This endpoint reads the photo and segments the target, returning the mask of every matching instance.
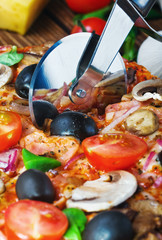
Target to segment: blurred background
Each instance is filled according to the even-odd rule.
[[[11,7],[6,5],[9,4],[13,4],[22,1],[18,0],[12,0],[8,1],[4,0],[1,0],[0,7],[0,45],[15,45],[19,47],[23,47],[27,46],[44,44],[46,42],[50,41],[55,42],[67,35],[68,35],[74,32],[83,31],[90,31],[95,30],[99,35],[101,31],[114,3],[114,0],[76,0],[51,0],[46,4],[45,0],[34,0],[26,1],[33,3],[28,8],[25,13],[22,10],[22,15],[27,14],[29,15],[27,21],[32,25],[23,31],[27,31],[22,34],[18,33],[16,28],[12,31],[4,29],[5,27],[3,24],[3,16],[4,10],[9,9],[6,15],[9,20],[9,25],[14,20],[11,18],[18,18],[18,14],[10,16]],[[121,50],[123,56],[129,60],[135,60],[137,53],[139,47],[144,40],[147,36],[136,27],[134,27],[130,33],[123,46]],[[149,15],[146,19],[152,27],[158,30],[162,30],[162,17],[160,5],[162,2],[161,0],[154,5]],[[11,5],[12,10],[16,11],[16,5]],[[32,18],[30,15],[30,11],[32,11]],[[22,24],[22,20],[20,18],[20,24]],[[101,19],[93,19],[97,17]],[[74,26],[79,24],[79,27]],[[23,1],[25,4],[26,0]]]

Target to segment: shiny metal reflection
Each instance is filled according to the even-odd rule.
[[[30,86],[29,95],[29,105],[31,117],[34,124],[36,124],[33,108],[33,102],[35,99],[35,93],[39,90],[41,94],[41,89],[58,89],[62,87],[64,83],[69,84],[75,79],[77,70],[78,63],[80,59],[86,45],[90,37],[91,37],[91,33],[78,33],[76,34],[70,35],[62,39],[56,43],[48,50],[39,63],[36,68],[33,75]],[[118,71],[122,71],[125,79],[126,79],[126,71],[125,66],[121,57],[119,53],[109,69],[109,72],[114,73]]]

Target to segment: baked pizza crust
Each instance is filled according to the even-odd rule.
[[[162,102],[151,99],[144,102],[140,102],[134,99],[131,93],[133,87],[142,81],[146,81],[150,79],[157,79],[157,77],[152,75],[142,66],[137,65],[137,63],[125,61],[125,63],[128,74],[128,94],[124,95],[122,91],[117,91],[116,86],[112,86],[106,89],[100,89],[101,93],[100,98],[96,92],[93,97],[95,101],[90,105],[77,106],[69,101],[66,96],[60,98],[55,96],[51,99],[45,98],[56,105],[60,113],[67,109],[84,112],[95,120],[100,133],[129,133],[130,128],[126,127],[125,121],[132,112],[132,108],[136,106],[136,110],[145,110],[153,112],[158,117],[158,126],[153,133],[146,136],[138,136],[137,131],[132,133],[143,139],[148,144],[148,150],[144,156],[133,166],[127,170],[134,175],[137,181],[138,185],[137,191],[125,201],[125,206],[113,206],[107,209],[116,209],[127,215],[131,221],[136,234],[134,239],[158,239],[161,227],[160,223],[162,214],[162,198],[160,193],[161,187],[158,182],[161,177],[161,166],[157,156],[162,150],[161,140],[162,136]],[[13,111],[20,114],[22,123],[22,135],[17,145],[15,146],[18,150],[18,156],[15,171],[11,171],[5,172],[4,169],[0,169],[0,178],[2,181],[3,189],[0,193],[0,227],[3,233],[4,221],[4,211],[10,204],[18,200],[15,190],[15,185],[19,175],[26,170],[23,163],[21,149],[24,148],[37,155],[42,155],[55,158],[61,162],[63,166],[49,170],[46,174],[51,180],[56,190],[56,200],[52,203],[60,209],[66,208],[66,203],[72,198],[73,190],[82,186],[88,181],[93,181],[99,179],[105,172],[97,169],[90,164],[84,154],[80,143],[75,137],[69,137],[49,136],[48,128],[44,131],[36,128],[31,121],[28,104],[28,101],[20,98],[15,91],[14,84],[16,77],[23,68],[34,63],[38,63],[40,59],[45,52],[51,45],[51,43],[39,46],[27,47],[23,49],[18,49],[21,53],[23,52],[25,57],[19,64],[13,67],[14,78],[12,82],[0,88],[0,110],[7,111]],[[96,214],[93,210],[86,215],[89,220]],[[151,161],[147,164],[149,156],[154,151],[154,156]],[[109,99],[106,98],[106,94],[109,94]],[[9,46],[3,49],[9,49]],[[71,161],[75,156],[75,160]],[[130,114],[123,115],[130,112]]]

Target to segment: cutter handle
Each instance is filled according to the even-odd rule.
[[[131,1],[135,7],[136,7],[140,14],[144,17],[146,17],[149,12],[153,6],[155,4],[156,0],[131,0]]]

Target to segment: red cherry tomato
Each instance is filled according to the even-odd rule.
[[[103,170],[108,170],[125,169],[131,166],[132,165],[144,155],[147,150],[147,145],[143,140],[136,136],[129,134],[122,134],[118,133],[116,134],[96,135],[85,139],[82,143],[83,149],[90,163],[98,169]]]
[[[17,113],[5,111],[0,111],[0,148],[0,152],[4,151],[13,146],[18,142],[21,136],[22,130],[21,118],[20,117]]]
[[[74,12],[81,13],[86,13],[94,11],[102,8],[108,5],[113,1],[111,0],[66,0],[66,2],[70,9],[74,11]]]
[[[101,35],[102,32],[105,26],[106,22],[105,20],[95,17],[90,17],[92,18],[88,18],[81,21],[81,25],[82,23],[85,28],[87,32],[91,32],[95,31],[96,34]],[[83,32],[82,28],[80,26],[76,25],[75,25],[71,32],[72,34],[74,33]]]
[[[7,209],[5,213],[5,228],[7,239],[14,240],[24,240],[22,239],[30,240],[35,240],[33,239],[42,240],[60,240],[66,230],[68,226],[68,221],[66,216],[57,208],[53,205],[48,203],[30,200],[21,200],[17,202],[10,205]]]

